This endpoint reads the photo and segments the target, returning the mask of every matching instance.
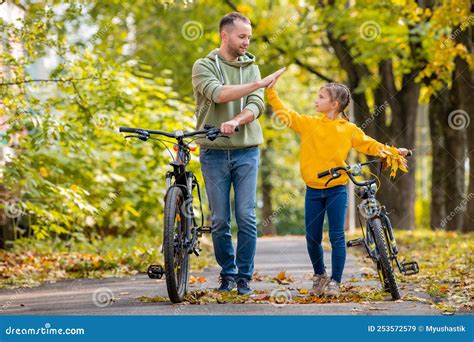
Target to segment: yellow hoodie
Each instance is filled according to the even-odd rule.
[[[379,151],[386,146],[380,143],[368,136],[358,127],[354,124],[342,118],[333,120],[324,115],[320,118],[315,116],[299,114],[286,108],[279,98],[277,92],[272,88],[267,90],[267,94],[268,100],[274,111],[276,116],[290,128],[301,135],[300,170],[306,185],[312,188],[321,189],[347,184],[348,180],[348,176],[344,174],[339,178],[331,181],[326,188],[324,184],[331,177],[328,176],[318,179],[316,174],[338,166],[346,166],[345,161],[352,147],[358,151],[373,156],[381,156]]]

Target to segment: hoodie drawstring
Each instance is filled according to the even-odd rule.
[[[242,67],[240,67],[240,85],[242,85],[243,84]],[[244,99],[245,98],[241,97],[240,102],[240,109],[241,113],[243,109],[243,103]]]
[[[219,72],[221,79],[221,81],[224,85],[225,83],[224,77],[219,64],[219,58],[217,54],[216,53],[215,58],[216,66]],[[240,84],[242,85],[243,80],[242,67],[240,67]],[[243,105],[244,99],[243,96],[240,100],[240,108],[241,112],[243,109]]]

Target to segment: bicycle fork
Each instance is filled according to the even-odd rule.
[[[384,224],[385,229],[385,233],[389,247],[390,258],[395,261],[398,268],[401,273],[407,276],[412,275],[419,273],[419,264],[415,261],[405,261],[399,262],[397,257],[398,249],[396,241],[393,232],[391,224],[384,207],[382,207],[382,214],[380,218]],[[360,238],[348,241],[347,243],[347,247],[353,247],[361,245],[364,245],[369,255],[369,257],[376,261],[378,260],[378,256],[376,247],[373,239],[373,235],[369,223],[365,234],[365,238]]]

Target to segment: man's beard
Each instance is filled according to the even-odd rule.
[[[240,48],[239,46],[235,47],[231,46],[228,46],[227,52],[231,55],[236,58],[241,56],[245,55],[245,52],[243,53],[240,52]]]

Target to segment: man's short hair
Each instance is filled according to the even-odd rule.
[[[240,13],[238,12],[233,12],[224,16],[221,20],[219,26],[219,31],[222,32],[222,31],[226,26],[230,26],[233,25],[236,20],[240,20],[249,24],[251,23],[249,19]]]

